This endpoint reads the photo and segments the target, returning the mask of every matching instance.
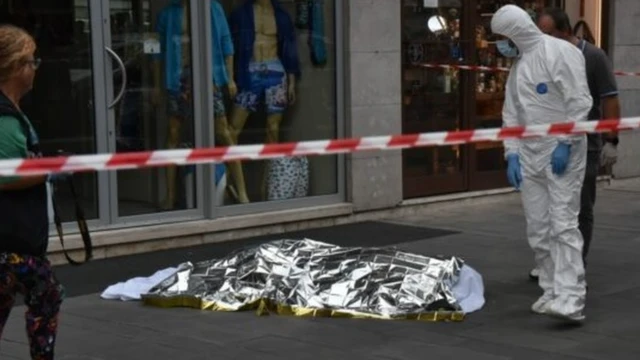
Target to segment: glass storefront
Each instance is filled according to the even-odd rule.
[[[342,118],[337,94],[340,57],[336,45],[340,23],[336,1],[228,0],[8,0],[0,2],[0,21],[19,25],[32,33],[38,44],[38,55],[43,61],[36,78],[33,92],[24,100],[23,108],[40,134],[43,150],[50,156],[61,150],[78,154],[126,152],[236,144],[252,144],[327,139],[342,136]],[[324,156],[237,163],[80,174],[76,178],[78,194],[93,228],[128,223],[158,222],[191,218],[215,217],[219,210],[235,204],[243,212],[264,211],[265,207],[253,203],[270,202],[273,209],[341,200],[340,158]],[[57,193],[64,220],[72,221],[73,201],[62,186]]]
[[[494,67],[510,67],[510,60],[497,53],[490,23],[493,13],[504,4],[514,3],[524,8],[534,17],[539,10],[551,3],[547,1],[443,0],[428,3],[414,0],[402,0],[403,96],[403,133],[447,131],[501,127],[502,123],[501,114],[504,97],[504,84],[508,74],[499,72],[476,72],[427,67],[426,64],[454,65],[480,65]],[[405,198],[410,198],[465,191],[507,187],[502,143],[489,142],[469,145],[413,149],[403,151],[403,189]]]

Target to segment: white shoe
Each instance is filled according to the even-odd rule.
[[[544,314],[548,315],[554,318],[572,323],[576,323],[578,324],[583,322],[586,318],[582,310],[572,313],[568,314],[563,311],[557,307],[553,301],[547,304]]]
[[[531,311],[537,314],[546,314],[549,305],[552,301],[553,300],[553,296],[549,294],[545,294],[539,298],[531,307]]]
[[[540,272],[538,268],[535,268],[531,270],[529,274],[529,278],[533,281],[538,281]]]

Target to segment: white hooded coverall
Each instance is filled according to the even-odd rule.
[[[582,256],[583,239],[578,228],[578,216],[580,209],[580,194],[585,172],[587,146],[586,135],[565,136],[504,141],[506,156],[518,153],[522,172],[521,196],[527,224],[527,237],[540,272],[539,283],[544,292],[540,300],[552,307],[554,313],[566,316],[582,316],[586,294],[585,273]],[[491,22],[492,31],[510,39],[519,48],[519,55],[508,75],[503,113],[504,126],[523,126],[587,120],[592,103],[587,82],[584,58],[578,48],[568,42],[543,34],[525,11],[515,5],[506,5],[497,11]],[[552,172],[551,157],[559,141],[572,143],[569,161],[565,174],[556,175]]]

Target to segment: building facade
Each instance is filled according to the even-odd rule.
[[[245,6],[243,0],[93,0],[25,1],[2,1],[0,21],[22,25],[35,36],[42,61],[34,89],[23,106],[39,131],[43,149],[50,154],[62,150],[79,154],[125,152],[235,144],[253,144],[494,127],[500,126],[504,74],[431,69],[424,64],[456,64],[509,66],[508,61],[497,56],[488,25],[492,14],[502,3],[515,2],[532,12],[552,4],[565,7],[573,19],[584,18],[598,42],[610,52],[616,69],[636,72],[640,38],[628,24],[640,2],[629,0],[580,1],[414,0],[275,0],[273,12]],[[398,151],[384,151],[210,165],[76,174],[77,196],[89,219],[98,258],[223,240],[350,221],[361,214],[413,206],[438,196],[508,190],[501,144],[482,144]],[[635,135],[622,133],[616,176],[640,176]],[[74,224],[73,197],[62,188],[56,193],[73,249],[82,249]],[[620,79],[624,116],[639,115],[637,97],[640,79]],[[51,253],[59,253],[59,241],[52,235]],[[226,79],[235,79],[235,88]]]

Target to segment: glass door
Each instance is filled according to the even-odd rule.
[[[461,36],[464,24],[462,2],[446,2],[449,6],[432,6],[427,2],[415,0],[402,0],[402,47],[403,53],[402,86],[403,116],[402,125],[404,134],[443,131],[453,131],[462,129],[464,116],[464,91],[465,75],[457,70],[424,67],[426,64],[465,64],[465,48],[468,42]],[[463,146],[446,146],[440,147],[409,149],[403,151],[403,184],[404,198],[409,198],[461,191],[465,190],[466,172],[465,152]]]
[[[198,2],[188,0],[109,0],[102,3],[106,50],[111,60],[106,66],[108,109],[107,135],[109,152],[131,152],[164,149],[193,148],[195,144],[195,106],[192,74],[194,70],[192,26],[192,6]],[[136,217],[136,221],[157,220],[159,213],[193,210],[198,206],[196,192],[196,167],[164,167],[155,169],[127,170],[110,173],[111,215],[112,219]]]

